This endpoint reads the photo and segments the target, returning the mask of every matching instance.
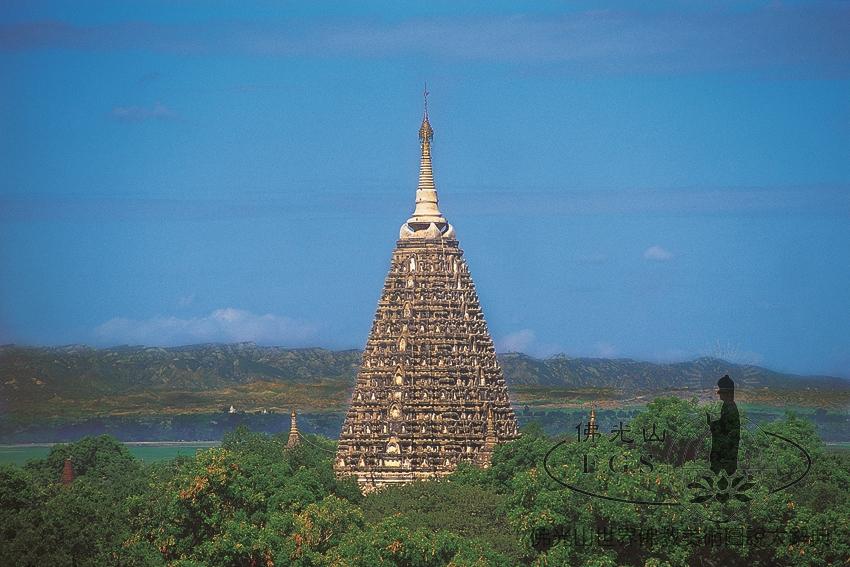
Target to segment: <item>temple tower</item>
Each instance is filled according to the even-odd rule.
[[[300,444],[299,429],[298,431],[296,412],[293,408],[291,411],[291,424],[286,447],[291,448],[298,446]]]
[[[61,484],[66,485],[66,486],[72,484],[75,479],[75,474],[72,460],[69,458],[65,458],[63,465],[63,470],[60,479]]]
[[[463,461],[487,467],[495,445],[518,437],[517,423],[484,316],[455,231],[439,209],[431,162],[432,129],[428,119],[427,92],[425,110],[419,133],[421,160],[414,214],[402,225],[356,381],[353,397],[342,428],[334,469],[339,476],[355,476],[364,491],[449,474]]]

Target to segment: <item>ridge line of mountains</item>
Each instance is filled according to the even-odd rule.
[[[353,387],[362,351],[260,346],[250,343],[206,344],[176,347],[123,346],[101,349],[77,345],[57,347],[0,346],[0,399],[13,406],[17,403],[48,402],[52,399],[81,399],[149,391],[206,391],[259,382],[305,384],[316,383],[348,390]],[[729,373],[741,389],[766,390],[850,391],[850,380],[831,376],[803,376],[778,372],[757,366],[736,364],[715,358],[705,357],[686,362],[656,363],[629,359],[573,358],[562,355],[541,359],[518,353],[498,354],[508,386],[514,388],[539,387],[577,389],[597,388],[617,391],[624,395],[690,390],[699,391],[713,389],[719,377]]]

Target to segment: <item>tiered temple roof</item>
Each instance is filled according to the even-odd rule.
[[[496,444],[518,437],[517,422],[508,397],[507,389],[468,268],[452,227],[439,210],[431,162],[432,129],[427,115],[427,104],[419,134],[421,149],[421,162],[414,214],[402,225],[357,379],[351,404],[342,428],[335,467],[338,476],[354,475],[364,490],[449,474],[463,461],[487,467]]]

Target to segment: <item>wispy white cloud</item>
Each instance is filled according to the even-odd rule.
[[[122,106],[114,107],[111,112],[111,116],[116,120],[134,122],[149,120],[169,120],[177,118],[177,114],[167,106],[160,103],[157,103],[150,107],[138,106]]]
[[[300,346],[315,336],[317,325],[272,314],[258,315],[248,311],[230,307],[216,310],[205,316],[191,318],[157,317],[139,320],[119,317],[109,320],[95,328],[94,335],[98,342],[104,344],[137,344],[167,346],[209,342],[251,342],[284,346]]]
[[[508,334],[498,341],[497,347],[500,352],[520,352],[527,353],[532,344],[535,342],[535,334],[533,330],[529,329],[524,329]]]
[[[617,348],[613,344],[606,342],[600,342],[595,344],[595,351],[597,356],[604,358],[612,358],[617,356],[618,352]]]
[[[540,343],[537,339],[536,333],[530,329],[523,329],[510,333],[496,342],[497,351],[504,353],[515,352],[527,354],[531,356],[543,358],[551,356],[563,352],[563,348],[557,345],[549,343]]]
[[[564,216],[571,215],[640,214],[722,215],[726,214],[846,216],[850,210],[850,185],[747,188],[630,190],[598,190],[584,189],[540,190],[531,188],[521,191],[487,188],[486,193],[479,188],[459,187],[452,195],[454,209],[458,215]],[[170,220],[236,218],[309,218],[374,215],[379,216],[396,214],[390,197],[398,194],[396,185],[351,194],[342,190],[294,189],[286,199],[273,195],[180,199],[156,197],[87,197],[21,194],[0,198],[0,219],[17,220],[51,219],[132,220],[149,217],[159,221]],[[607,262],[603,255],[576,256],[576,262],[590,264]]]
[[[599,265],[604,264],[608,261],[608,257],[606,254],[598,253],[589,253],[585,254],[581,254],[577,256],[576,261],[577,263],[585,265]]]
[[[223,53],[287,57],[308,55],[370,57],[413,55],[453,59],[563,65],[577,72],[683,72],[793,67],[800,73],[846,74],[850,50],[850,5],[837,2],[814,2],[801,5],[773,3],[750,9],[726,8],[716,5],[648,10],[622,9],[575,11],[538,17],[511,15],[446,18],[410,18],[398,21],[357,20],[314,23],[288,21],[268,23],[225,22],[185,25],[144,22],[121,22],[85,26],[58,21],[37,21],[0,25],[0,49],[15,50],[54,48],[89,50],[141,49],[177,53]]]
[[[643,257],[648,260],[655,261],[666,261],[671,260],[674,256],[672,253],[662,247],[657,245],[653,245],[645,250],[643,254]]]

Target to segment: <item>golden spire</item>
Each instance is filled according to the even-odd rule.
[[[433,138],[433,130],[430,125],[428,118],[428,100],[427,98],[430,93],[427,89],[427,82],[423,94],[424,104],[423,121],[419,131],[419,135],[420,143],[423,144],[423,158],[426,152],[424,146],[425,144],[428,148],[427,153],[430,158],[430,143]],[[432,181],[431,186],[433,186],[433,178],[430,180]],[[420,177],[420,187],[421,185],[421,175]],[[429,160],[429,166],[430,164],[430,159]]]
[[[476,457],[476,461],[484,468],[488,468],[492,459],[492,455],[498,442],[498,437],[496,431],[495,418],[492,406],[487,402],[486,407],[487,415],[484,430],[484,442],[479,451]]]
[[[413,236],[431,238],[442,236],[453,237],[453,231],[449,233],[450,226],[438,208],[438,198],[432,170],[431,153],[431,144],[433,137],[433,130],[430,124],[428,114],[428,92],[426,83],[424,94],[424,107],[423,118],[419,133],[421,152],[419,179],[416,195],[415,208],[413,214],[402,227],[401,238]]]

